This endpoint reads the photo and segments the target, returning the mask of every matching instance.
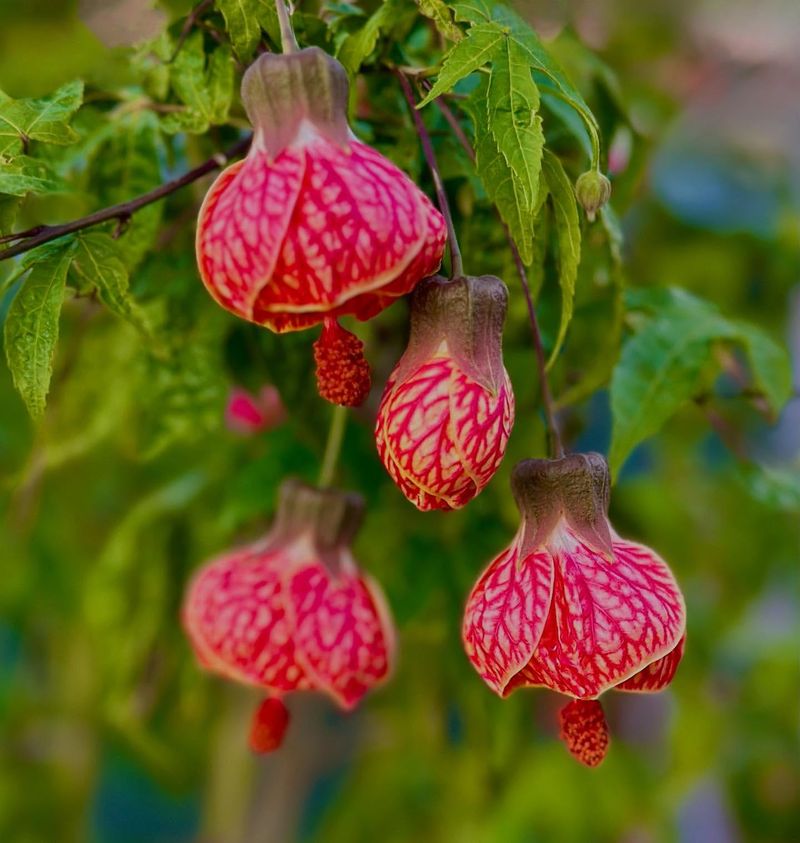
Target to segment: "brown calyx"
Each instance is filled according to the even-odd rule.
[[[608,517],[610,482],[608,466],[603,455],[591,452],[571,454],[557,459],[530,459],[519,462],[512,471],[511,486],[516,502],[525,523],[521,550],[524,556],[531,550],[543,544],[562,517],[581,539],[596,550],[613,558],[612,542]]]
[[[340,146],[345,146],[348,141],[347,111],[349,83],[346,71],[341,64],[318,47],[311,47],[287,54],[264,53],[249,66],[242,79],[241,96],[247,114],[256,131],[256,138],[253,148],[263,148],[272,159],[295,138],[303,121],[311,122],[319,133]]]

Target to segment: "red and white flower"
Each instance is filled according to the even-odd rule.
[[[574,755],[591,766],[601,761],[608,743],[607,727],[597,697],[607,690],[656,692],[670,684],[682,656],[685,634],[685,609],[682,594],[667,564],[648,547],[619,538],[607,520],[609,480],[606,462],[599,454],[573,454],[558,460],[526,460],[515,467],[511,484],[523,520],[513,543],[488,566],[468,597],[463,628],[463,639],[468,657],[490,688],[503,697],[518,687],[546,687],[575,699],[562,710],[562,736]]]
[[[331,338],[336,318],[350,314],[362,320],[371,318],[438,268],[445,245],[444,219],[418,187],[390,161],[354,137],[347,123],[348,81],[344,67],[317,47],[311,47],[292,54],[262,54],[245,73],[242,84],[242,98],[255,132],[248,156],[224,170],[209,190],[199,214],[196,243],[199,272],[206,287],[219,304],[243,318],[280,332],[306,328],[327,321]],[[353,395],[362,401],[366,394],[363,384]],[[330,374],[322,378],[322,389],[332,379]],[[363,381],[363,371],[353,375]]]
[[[507,289],[501,280],[493,276],[446,279],[438,276],[421,281],[412,298],[411,332],[408,347],[386,384],[378,413],[375,430],[377,448],[387,471],[406,497],[420,509],[456,509],[464,506],[485,487],[501,463],[514,420],[514,399],[511,383],[503,365],[501,341],[507,303]]]
[[[344,709],[352,709],[369,689],[388,679],[394,654],[394,632],[390,614],[379,586],[358,568],[348,546],[361,519],[362,506],[360,498],[331,489],[317,489],[289,480],[283,485],[276,521],[265,539],[227,554],[200,568],[187,590],[182,614],[184,626],[201,665],[232,680],[261,688],[275,701],[290,691],[312,690],[325,692]],[[280,702],[260,705],[251,732],[251,745],[256,749],[279,744],[289,719]]]

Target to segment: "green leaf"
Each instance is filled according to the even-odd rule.
[[[701,323],[692,326],[669,316],[653,320],[626,343],[612,377],[611,388],[611,404],[613,427],[609,458],[612,475],[616,476],[617,472],[632,449],[643,440],[657,432],[678,409],[697,392],[701,373],[712,353],[707,326]]]
[[[488,82],[484,79],[465,104],[473,119],[475,128],[475,147],[477,172],[489,199],[497,208],[503,220],[507,225],[525,263],[530,263],[533,256],[533,217],[530,200],[521,182],[508,165],[506,158],[499,150],[494,136],[490,128],[486,104],[488,87]]]
[[[226,123],[233,94],[234,67],[230,50],[225,47],[217,47],[207,58],[204,51],[202,32],[196,32],[185,41],[173,64],[170,83],[176,95],[186,106],[184,111],[168,114],[161,123],[165,131],[172,133],[183,131],[196,134],[206,132],[210,126]]]
[[[772,413],[776,415],[791,396],[792,388],[791,362],[787,350],[776,343],[764,332],[755,326],[745,322],[738,321],[733,323],[736,338],[743,346],[749,360],[754,383],[763,393]]]
[[[279,32],[274,0],[217,0],[217,7],[224,17],[226,28],[236,53],[241,60],[246,61],[251,58],[260,40],[262,29],[266,30],[271,36]]]
[[[152,339],[153,327],[145,312],[131,296],[128,289],[128,272],[123,257],[123,252],[115,241],[106,234],[94,232],[80,234],[76,239],[76,247],[71,269],[84,283],[88,283],[97,290],[100,300],[114,313],[132,325],[141,334],[148,339]]]
[[[3,164],[0,174],[0,194],[12,195],[21,197],[30,193],[39,194],[58,191],[64,185],[45,163],[21,154],[8,163]]]
[[[505,38],[493,57],[487,100],[488,124],[498,149],[503,155],[525,201],[526,211],[533,217],[535,201],[539,193],[539,181],[544,143],[541,120],[536,113],[539,106],[539,93],[533,81],[525,56],[513,41]]]
[[[556,341],[547,364],[549,369],[557,358],[565,337],[573,312],[576,280],[581,256],[581,237],[580,224],[575,195],[572,184],[559,159],[547,149],[543,161],[543,172],[552,202],[558,251],[559,283],[562,294],[562,302],[560,322]]]
[[[464,34],[460,28],[454,23],[452,13],[449,5],[441,0],[416,0],[418,6],[422,14],[432,20],[438,32],[445,38],[452,41],[459,41],[464,38]]]
[[[69,126],[70,119],[81,105],[83,96],[83,82],[75,81],[66,84],[47,97],[15,100],[0,91],[0,154],[15,154],[23,149],[25,140],[34,140],[52,144],[65,145],[73,142],[77,136]]]
[[[59,330],[59,318],[63,300],[67,273],[73,254],[72,242],[39,254],[38,259],[31,254],[29,264],[31,268],[11,304],[5,321],[4,336],[6,356],[15,386],[22,397],[32,418],[38,419],[43,415],[50,383]]]
[[[351,75],[356,73],[375,48],[380,34],[386,31],[396,23],[401,12],[405,11],[405,5],[399,0],[389,0],[378,5],[378,9],[369,17],[360,30],[347,36],[341,43],[337,52],[337,57]]]
[[[451,90],[456,83],[472,72],[482,67],[492,60],[501,46],[507,39],[505,33],[494,24],[471,26],[466,37],[454,45],[445,57],[441,70],[434,85],[417,107],[423,107],[442,94]]]

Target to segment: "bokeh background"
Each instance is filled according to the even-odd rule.
[[[180,843],[184,841],[515,843],[550,841],[697,842],[800,841],[800,668],[800,399],[793,399],[773,426],[719,383],[713,401],[689,405],[630,457],[613,492],[612,517],[619,532],[652,545],[671,563],[687,596],[687,652],[673,686],[661,695],[605,697],[614,738],[607,761],[596,771],[576,765],[556,738],[556,696],[527,690],[501,702],[487,690],[465,659],[458,636],[464,597],[482,566],[510,540],[518,520],[506,481],[516,459],[545,453],[523,307],[515,300],[507,327],[506,354],[520,413],[503,468],[488,489],[461,513],[418,514],[388,481],[373,449],[369,406],[348,425],[339,480],[367,497],[368,514],[355,555],[384,585],[400,630],[400,658],[395,679],[346,717],[320,699],[292,699],[293,726],[281,753],[257,760],[245,748],[253,695],[200,673],[178,626],[178,609],[186,577],[199,562],[265,528],[283,475],[315,478],[329,411],[309,393],[308,335],[273,338],[226,319],[220,381],[204,398],[207,419],[199,436],[190,421],[159,436],[160,412],[170,403],[170,385],[138,415],[130,336],[111,318],[78,301],[66,308],[54,392],[60,399],[43,432],[34,433],[4,366],[0,372],[0,838],[5,843]],[[560,56],[604,123],[617,209],[625,232],[625,275],[629,285],[679,285],[715,302],[725,314],[747,318],[789,345],[800,386],[800,6],[792,0],[653,0],[647,3],[588,1],[515,3]],[[163,19],[141,2],[0,1],[0,88],[15,97],[41,95],[74,77],[126,83],[127,44],[158,31]],[[212,310],[194,275],[191,213],[207,184],[201,183],[163,213],[167,236],[137,272],[137,291],[168,290],[185,320]],[[281,388],[291,419],[253,437],[236,436],[224,425],[224,394],[234,382],[254,389],[270,380]],[[607,392],[602,387],[561,414],[571,448],[607,450],[611,430]],[[469,220],[469,192],[455,165],[447,180],[459,207],[463,250],[474,270],[503,272],[513,286],[508,263]],[[400,303],[369,327],[378,383],[402,350],[407,312]],[[604,334],[593,297],[579,295],[575,334],[587,319],[584,354],[602,354]],[[26,206],[21,222],[64,219],[106,203],[88,195],[86,208],[57,200]],[[557,324],[558,296],[544,288],[539,311],[550,340]],[[615,74],[604,78],[575,48],[576,34]],[[400,162],[418,153],[396,148]]]

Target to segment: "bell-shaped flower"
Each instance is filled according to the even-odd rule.
[[[387,470],[404,495],[421,510],[456,509],[464,506],[485,487],[501,463],[514,420],[514,395],[502,358],[502,332],[507,306],[507,289],[501,280],[492,276],[446,279],[437,275],[420,283],[412,296],[411,329],[408,346],[386,384],[377,416],[375,432],[378,452]]]
[[[345,68],[319,48],[311,47],[290,54],[262,54],[244,73],[241,96],[255,134],[247,157],[223,170],[210,189],[199,214],[196,243],[199,272],[206,287],[219,304],[241,317],[277,332],[297,330],[328,321],[329,329],[321,339],[322,344],[336,339],[336,318],[350,314],[362,320],[371,318],[439,267],[444,248],[445,228],[442,216],[408,176],[372,148],[357,140],[347,124],[348,80]],[[361,388],[333,394],[333,399],[364,399],[363,362],[353,374],[341,370],[340,378],[358,377]],[[329,372],[319,379],[321,388],[336,380]]]
[[[562,712],[561,735],[575,756],[592,766],[601,761],[608,743],[607,727],[597,697],[608,690],[656,692],[670,684],[682,655],[685,632],[685,609],[682,594],[667,564],[649,548],[620,538],[611,527],[607,516],[610,485],[607,464],[601,455],[573,454],[556,460],[526,460],[515,466],[511,486],[523,520],[513,542],[484,571],[468,598],[462,632],[467,655],[488,686],[502,697],[519,687],[545,687],[575,699]]]
[[[311,690],[325,692],[344,709],[352,709],[370,688],[388,679],[394,653],[394,629],[380,586],[358,569],[349,546],[362,518],[363,506],[360,497],[333,489],[318,489],[290,480],[283,484],[275,522],[263,540],[226,554],[200,568],[188,588],[183,607],[183,623],[198,660],[205,668],[235,681],[257,687],[276,700],[289,691]],[[251,732],[251,744],[255,749],[278,746],[289,719],[279,704],[264,704],[258,709]]]

